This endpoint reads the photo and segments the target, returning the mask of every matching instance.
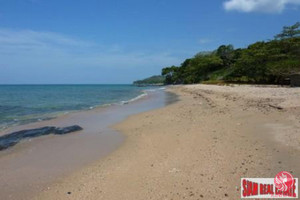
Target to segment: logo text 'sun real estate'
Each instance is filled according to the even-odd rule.
[[[298,178],[294,178],[289,172],[283,171],[274,176],[276,177],[274,178],[242,178],[241,181],[241,197],[244,198],[298,198]]]

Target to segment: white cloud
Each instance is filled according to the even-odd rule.
[[[165,52],[147,52],[128,51],[120,46],[121,45],[114,44],[106,46],[99,44],[87,41],[71,38],[73,37],[51,32],[40,32],[28,30],[15,31],[4,29],[0,29],[0,53],[13,56],[20,58],[25,57],[34,61],[41,60],[57,60],[57,62],[63,61],[71,64],[75,62],[79,62],[88,65],[110,66],[112,65],[127,66],[128,64],[132,66],[146,64],[146,62],[157,63],[162,62],[162,64],[168,63],[175,59],[171,55]]]
[[[148,52],[136,50],[129,50],[125,47],[117,44],[105,45],[80,39],[57,33],[49,32],[43,32],[28,30],[20,30],[0,29],[0,83],[12,82],[13,79],[20,79],[24,76],[30,76],[27,74],[32,74],[32,77],[43,76],[40,74],[47,74],[48,79],[53,79],[59,74],[66,73],[71,74],[78,78],[77,82],[95,82],[99,80],[110,81],[113,73],[122,70],[128,71],[120,82],[126,82],[133,77],[138,78],[142,75],[135,74],[138,71],[145,76],[150,73],[160,73],[160,69],[165,66],[180,63],[181,59],[165,51],[157,52]],[[86,73],[91,73],[83,78],[78,79]],[[112,74],[104,74],[105,71]],[[95,79],[88,79],[93,76]],[[59,80],[62,82],[65,80]]]
[[[28,48],[39,48],[47,46],[50,47],[50,46],[55,47],[68,47],[73,46],[87,47],[92,45],[92,43],[75,39],[72,38],[64,35],[51,32],[38,32],[30,30],[26,30],[16,31],[5,29],[0,29],[0,45],[9,46],[7,47],[12,46],[16,48],[19,47],[25,46]]]
[[[225,10],[231,11],[232,10],[236,10],[242,12],[256,12],[275,13],[279,13],[283,11],[288,5],[299,6],[300,4],[300,0],[229,0],[225,2],[224,1],[224,6]]]
[[[201,38],[201,40],[200,38],[198,42],[201,44],[207,44],[212,42],[213,40],[206,38]]]

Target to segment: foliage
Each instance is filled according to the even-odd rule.
[[[290,26],[284,26],[283,29],[282,33],[279,34],[274,37],[277,39],[292,38],[298,36],[300,36],[300,22],[295,23],[294,25]]]
[[[134,81],[133,84],[138,85],[159,85],[164,84],[165,80],[165,77],[163,76],[158,75],[156,76],[152,76],[148,78],[142,80]]]
[[[219,48],[212,52],[198,53],[192,58],[187,59],[179,66],[175,66],[167,67],[162,69],[162,74],[165,78],[165,84],[188,84],[204,82],[207,83],[221,82],[258,83],[281,84],[292,74],[300,72],[300,24],[299,22],[294,25],[289,27],[284,27],[282,33],[278,34],[275,39],[267,42],[262,41],[249,45],[248,48],[240,49],[236,49],[231,45],[221,45]]]

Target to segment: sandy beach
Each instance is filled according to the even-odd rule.
[[[125,142],[114,152],[103,158],[44,189],[35,199],[129,199],[235,199],[240,198],[240,181],[242,177],[250,177],[273,178],[280,171],[290,171],[295,178],[300,176],[300,100],[300,89],[269,86],[240,86],[189,85],[168,87],[168,90],[179,95],[179,101],[175,103],[162,108],[131,116],[112,128],[123,133],[126,137]]]
[[[49,135],[41,137],[26,139],[14,146],[6,150],[0,151],[0,199],[23,200],[30,200],[38,193],[47,188],[54,182],[68,176],[74,172],[104,157],[109,154],[121,145],[125,139],[125,135],[109,127],[120,122],[131,115],[162,107],[176,100],[176,96],[159,89],[158,90],[148,91],[146,96],[124,104],[119,104],[108,106],[102,106],[89,110],[76,111],[48,120],[11,127],[3,131],[0,131],[0,136],[16,131],[38,128],[48,126],[64,127],[76,124],[84,129],[70,134],[56,136],[58,135]]]
[[[300,15],[300,0],[243,0],[195,1],[165,0],[143,1],[118,1],[0,0],[0,200],[194,200],[281,199],[285,198],[300,199]]]

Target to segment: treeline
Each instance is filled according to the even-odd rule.
[[[136,85],[140,86],[147,85],[163,85],[165,81],[165,77],[163,76],[155,75],[157,76],[152,76],[148,78],[141,80],[134,81],[133,84]]]
[[[188,84],[204,82],[209,83],[229,82],[244,83],[282,84],[286,83],[290,75],[296,73],[300,73],[300,24],[299,22],[291,26],[284,27],[281,33],[275,36],[275,40],[257,42],[248,46],[248,48],[242,48],[234,49],[233,45],[223,45],[214,51],[210,52],[199,53],[192,58],[187,59],[179,66],[175,66],[167,67],[162,69],[162,75],[165,76],[165,84]]]

